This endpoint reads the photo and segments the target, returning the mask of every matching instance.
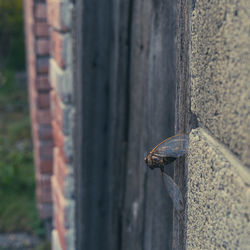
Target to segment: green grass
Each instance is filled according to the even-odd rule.
[[[0,14],[1,18],[0,27],[0,233],[21,232],[27,232],[41,237],[45,237],[45,231],[37,213],[35,195],[35,187],[34,168],[31,137],[31,131],[28,108],[28,101],[27,88],[15,82],[15,72],[25,70],[25,65],[24,34],[23,29],[24,25],[23,18],[23,0],[0,0]],[[50,249],[50,243],[45,240],[43,240],[36,250],[44,250]]]
[[[0,15],[1,19],[0,26],[0,54],[1,56],[0,60],[0,64],[9,69],[16,70],[20,71],[25,69],[24,33],[23,10],[23,0],[0,0]]]
[[[42,222],[39,218],[36,207],[35,192],[34,166],[30,130],[31,132],[28,110],[28,102],[27,89],[24,87],[17,86],[14,77],[14,73],[10,71],[4,71],[2,74],[2,80],[0,83],[0,202],[0,232],[27,232],[42,237],[46,236],[43,227]]]

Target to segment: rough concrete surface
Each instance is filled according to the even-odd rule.
[[[250,245],[250,170],[244,166],[220,143],[212,138],[204,129],[199,128],[193,130],[190,134],[190,138],[188,158],[188,167],[187,216],[187,236],[186,241],[187,249],[249,249]]]
[[[209,130],[216,137],[222,142],[227,145],[230,149],[245,165],[250,166],[250,106],[250,20],[250,0],[201,0],[196,2],[191,19],[191,45],[190,62],[191,84],[191,110],[196,114],[201,125]]]

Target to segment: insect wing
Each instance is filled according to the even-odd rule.
[[[167,139],[161,143],[152,151],[153,153],[153,155],[160,157],[172,157],[176,158],[181,156],[186,153],[187,148],[188,144],[188,135],[184,134],[180,135],[178,135]]]
[[[178,213],[179,212],[183,211],[184,207],[183,204],[183,198],[178,186],[175,183],[172,178],[163,172],[162,173],[163,181],[168,193],[171,198],[173,202],[173,204]]]

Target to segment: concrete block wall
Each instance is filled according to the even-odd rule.
[[[249,34],[250,20],[250,4],[249,0],[229,1],[225,0],[219,1],[203,1],[196,1],[192,12],[191,23],[190,71],[191,79],[191,111],[198,117],[199,127],[191,132],[190,139],[188,161],[187,223],[187,234],[186,243],[187,249],[249,249],[250,243],[250,157],[250,118],[249,111],[250,89],[249,85],[250,73],[249,67],[250,63],[250,38]]]
[[[74,210],[75,212],[74,191],[72,145],[72,141],[74,121],[73,88],[72,65],[73,61],[71,21],[72,17],[73,5],[70,0],[25,0],[25,18],[27,53],[27,64],[29,79],[30,107],[31,113],[33,135],[36,176],[37,202],[41,218],[53,221],[52,240],[52,249],[75,249]]]

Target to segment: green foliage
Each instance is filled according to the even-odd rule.
[[[22,0],[0,0],[0,46],[0,57],[1,59],[0,64],[1,68],[7,68],[15,70],[23,70],[25,67],[24,39],[23,17],[23,13]]]
[[[23,23],[23,17],[22,0],[0,0],[0,232],[8,233],[12,232],[25,231],[43,238],[45,235],[43,224],[38,215],[36,206],[35,193],[35,182],[33,158],[31,139],[30,118],[29,120],[27,88],[24,83],[18,84],[15,79],[15,72],[25,70],[25,64],[24,42]],[[36,249],[41,250],[50,249],[49,242],[46,241],[39,244]]]
[[[6,187],[12,183],[16,183],[10,187],[13,189],[17,189],[22,188],[27,189],[34,188],[34,177],[32,165],[33,165],[33,161],[31,149],[30,132],[30,127],[27,104],[24,103],[27,99],[27,95],[25,91],[17,87],[14,80],[13,73],[9,72],[4,72],[3,75],[4,80],[0,87],[0,112],[2,113],[0,119],[0,146],[0,185]]]
[[[44,231],[40,229],[42,229],[42,222],[38,219],[38,215],[36,209],[35,200],[33,195],[27,195],[23,190],[19,190],[19,192],[10,192],[9,190],[6,192],[1,192],[0,195],[1,200],[0,213],[0,220],[1,218],[0,227],[0,232],[6,232],[4,233],[13,232],[17,232],[24,231],[44,237]]]
[[[0,202],[0,232],[8,233],[11,232],[25,231],[43,238],[45,233],[42,221],[40,220],[37,212],[35,196],[35,182],[33,158],[31,139],[31,132],[28,110],[28,100],[26,84],[15,83],[15,72],[25,70],[25,65],[23,11],[22,0],[0,0]],[[50,249],[49,242],[46,241],[39,244],[36,249],[41,250]]]
[[[50,242],[48,241],[44,241],[46,242],[41,242],[43,243],[39,244],[39,246],[37,246],[35,250],[46,250],[51,249]]]
[[[32,147],[31,143],[30,124],[28,113],[27,94],[27,89],[22,86],[18,86],[15,81],[14,73],[10,71],[4,71],[2,74],[2,80],[0,86],[0,201],[0,232],[7,232],[26,231],[37,235],[43,237],[45,233],[43,227],[42,222],[39,218],[37,213],[35,197],[35,186],[34,169]]]
[[[12,70],[8,70],[4,69],[5,70],[0,71],[0,112],[7,112],[9,113],[4,116],[7,118],[14,116],[15,119],[18,115],[22,117],[23,117],[22,113],[28,114],[27,103],[27,90],[25,89],[20,89],[24,87],[22,86],[17,86],[17,84],[15,80],[14,73]],[[1,127],[4,124],[0,124]]]

